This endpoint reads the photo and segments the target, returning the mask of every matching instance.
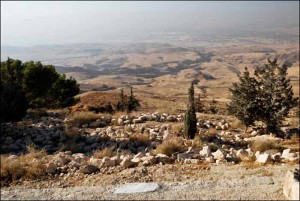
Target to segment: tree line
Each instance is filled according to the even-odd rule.
[[[266,65],[256,67],[252,77],[246,67],[245,70],[242,74],[238,73],[239,82],[233,83],[232,87],[229,89],[232,94],[231,101],[228,106],[228,113],[238,118],[245,126],[245,132],[249,126],[254,125],[255,121],[262,121],[266,126],[267,132],[276,132],[284,119],[288,114],[291,109],[297,105],[298,99],[293,97],[293,91],[290,83],[290,79],[287,78],[287,65],[278,66],[277,59],[271,60],[269,58]],[[195,106],[194,93],[194,85],[192,81],[191,87],[189,89],[189,99],[188,108],[185,115],[184,124],[185,137],[193,139],[197,131],[197,127],[196,125],[197,121],[195,113],[196,112],[197,104]],[[198,104],[201,102],[199,96]]]
[[[76,102],[75,96],[80,92],[79,85],[74,78],[67,78],[63,73],[62,75],[58,74],[53,65],[44,65],[40,62],[33,62],[33,61],[22,63],[22,61],[8,58],[6,61],[1,62],[0,96],[1,115],[0,122],[11,121],[16,121],[21,119],[25,115],[28,108],[39,108],[43,107],[48,108],[58,108],[70,106]]]

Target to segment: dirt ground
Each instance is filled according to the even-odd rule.
[[[64,175],[40,181],[28,182],[21,181],[10,186],[1,189],[1,199],[6,200],[25,200],[32,199],[36,200],[51,199],[59,200],[63,199],[74,200],[93,200],[106,199],[110,200],[125,199],[129,200],[164,199],[170,200],[185,199],[206,200],[210,199],[217,200],[285,200],[282,190],[283,183],[286,172],[300,166],[297,164],[287,164],[269,165],[241,164],[237,165],[223,164],[180,165],[178,164],[173,165],[169,164],[165,165],[157,164],[159,165],[148,167],[139,167],[127,169],[119,172],[110,174],[98,173],[90,175]],[[156,182],[161,186],[157,191],[149,193],[121,194],[113,194],[115,188],[120,185],[133,182]]]

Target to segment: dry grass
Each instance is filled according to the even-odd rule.
[[[28,109],[27,111],[27,115],[32,118],[39,118],[43,116],[46,116],[47,114],[47,110],[43,108],[38,108],[40,109]]]
[[[68,118],[70,119],[70,123],[74,126],[78,127],[84,124],[86,124],[95,121],[103,116],[101,114],[97,114],[92,112],[84,111],[77,111],[79,112],[75,112],[69,115]]]
[[[217,130],[214,128],[209,128],[208,131],[209,134],[212,135],[217,135]]]
[[[66,136],[70,139],[74,139],[76,137],[80,135],[80,133],[78,129],[78,128],[70,126],[71,125],[65,124],[65,129],[64,129]]]
[[[245,129],[245,127],[241,121],[237,119],[235,119],[230,125],[230,130],[239,129]]]
[[[183,141],[181,139],[177,138],[171,138],[173,139],[169,139],[162,142],[164,143],[158,145],[155,152],[156,152],[157,155],[159,153],[164,154],[170,156],[174,153],[177,152],[183,152],[184,150]]]
[[[116,155],[114,151],[113,152],[114,148],[115,147],[107,147],[101,150],[97,150],[93,152],[93,156],[96,158],[103,159],[101,158],[108,157],[112,157]]]
[[[9,185],[12,182],[18,180],[22,178],[27,179],[36,179],[41,177],[45,175],[46,169],[46,165],[42,163],[43,159],[46,159],[47,154],[46,151],[42,150],[36,150],[33,146],[29,146],[28,148],[28,152],[29,153],[18,156],[14,159],[13,159],[8,155],[1,155],[1,175],[0,173],[1,180],[1,187]]]
[[[74,153],[78,152],[78,148],[79,148],[78,144],[76,143],[72,140],[73,141],[68,141],[59,148],[60,153],[62,150],[63,152],[66,151],[72,151],[70,152]]]
[[[182,134],[183,132],[183,123],[181,122],[176,122],[178,123],[173,123],[170,129],[171,133],[172,133],[178,136]]]
[[[134,134],[129,137],[129,141],[134,142],[140,142],[138,143],[142,146],[147,146],[151,144],[151,141],[148,134]]]
[[[267,150],[272,150],[281,151],[285,148],[281,146],[280,145],[275,143],[274,141],[260,140],[256,140],[252,142],[251,141],[250,147],[251,145],[251,150],[255,153],[256,151],[265,152]]]
[[[293,150],[291,151],[299,152],[300,150],[299,143],[300,143],[299,139],[295,138],[290,140],[285,140],[280,143],[280,145],[284,147]]]

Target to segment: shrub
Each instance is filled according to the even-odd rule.
[[[151,140],[149,139],[149,135],[147,134],[134,134],[129,137],[129,141],[133,142],[137,142],[142,146],[147,146],[151,144]]]
[[[158,153],[164,154],[170,156],[174,153],[177,152],[183,152],[184,150],[183,144],[181,140],[178,139],[180,138],[171,138],[173,139],[169,139],[162,142],[162,144],[159,144],[157,147],[155,152]]]
[[[217,135],[217,130],[214,128],[209,128],[208,131],[209,134],[212,135]]]
[[[276,150],[280,151],[284,148],[283,147],[277,144],[273,141],[265,140],[256,140],[250,143],[251,149],[254,153],[255,152],[257,151],[264,152],[267,150]]]
[[[27,111],[27,115],[32,118],[39,118],[43,116],[46,116],[48,114],[46,109],[42,108],[37,108],[39,109],[28,109]]]
[[[75,112],[68,116],[68,117],[70,120],[69,122],[74,126],[78,127],[84,124],[86,124],[95,121],[100,118],[101,118],[101,115],[92,112],[82,111],[77,111],[79,112]]]
[[[117,154],[113,151],[114,149],[114,147],[107,147],[101,150],[95,150],[93,153],[93,157],[100,159],[104,158],[105,157],[112,157],[116,155]]]
[[[46,165],[42,163],[42,159],[45,159],[47,155],[46,151],[42,150],[35,150],[33,145],[27,147],[27,149],[28,153],[19,156],[18,155],[16,159],[12,159],[9,155],[1,155],[1,171],[0,175],[1,183],[1,188],[2,186],[6,186],[8,185],[13,181],[19,180],[20,178],[29,179],[36,179],[46,175]]]

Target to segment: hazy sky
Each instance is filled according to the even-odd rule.
[[[197,2],[193,1],[189,2],[165,2],[161,1],[155,2],[119,2],[73,1],[57,2],[43,1],[5,2],[1,1],[1,45],[26,45],[49,44],[74,43],[85,43],[121,40],[130,38],[134,38],[136,34],[140,34],[158,32],[188,32],[196,31],[201,33],[226,29],[240,29],[244,27],[256,27],[259,29],[275,26],[295,26],[299,28],[299,1],[269,1],[263,2],[259,1],[207,2],[203,1]]]

